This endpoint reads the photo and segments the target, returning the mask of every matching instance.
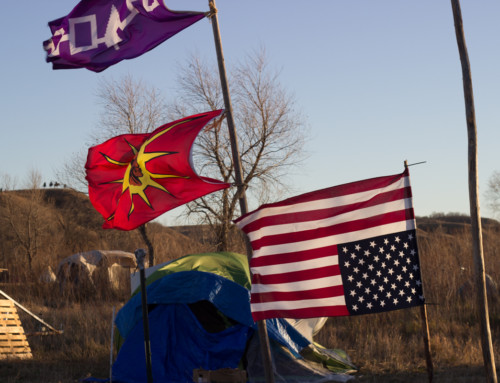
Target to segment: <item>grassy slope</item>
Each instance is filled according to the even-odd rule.
[[[57,286],[48,286],[38,283],[35,275],[20,275],[18,266],[26,263],[24,256],[9,228],[5,193],[0,193],[0,253],[0,265],[14,271],[12,277],[20,283],[2,284],[0,288],[9,294],[53,326],[64,330],[63,335],[41,336],[28,336],[35,357],[28,361],[0,361],[0,381],[8,383],[76,382],[87,376],[107,377],[109,372],[110,334],[112,307],[119,308],[124,302],[117,300],[104,302],[92,297],[78,301],[67,297],[63,298]],[[437,382],[470,382],[484,380],[477,311],[473,289],[473,266],[468,221],[466,217],[442,216],[418,219],[418,238],[422,270],[427,301],[432,352]],[[427,382],[419,308],[393,312],[359,317],[331,318],[317,336],[317,341],[327,347],[344,349],[360,369],[357,380],[365,382]],[[100,248],[132,251],[140,241],[138,234],[100,230],[102,219],[91,207],[85,195],[66,190],[46,190],[39,202],[40,214],[49,225],[43,226],[51,235],[41,236],[35,265],[57,265],[58,260],[74,252]],[[211,250],[210,245],[200,243],[192,229],[189,238],[169,228],[153,225],[152,230],[154,246],[160,261],[198,251]],[[497,221],[483,221],[486,269],[495,282],[500,280],[500,227]],[[497,295],[490,295],[490,321],[496,356],[500,350],[500,307]],[[11,197],[11,208],[18,212],[24,212],[31,196],[25,192]],[[27,332],[37,331],[40,324],[21,312],[21,319]],[[459,295],[460,286],[466,286],[467,294]],[[23,214],[15,214],[20,223]]]

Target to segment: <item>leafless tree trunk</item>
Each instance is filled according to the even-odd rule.
[[[21,252],[25,255],[30,273],[33,273],[33,262],[37,255],[39,249],[41,236],[45,225],[40,216],[40,212],[43,199],[42,189],[40,189],[41,183],[41,174],[37,171],[31,170],[28,176],[25,194],[26,198],[23,198],[16,194],[10,193],[3,193],[2,197],[5,210],[5,214],[3,218],[8,225],[12,236],[15,240]],[[13,202],[16,198],[16,203]]]
[[[78,191],[84,193],[88,193],[88,184],[86,180],[85,163],[88,149],[86,148],[74,153],[62,163],[61,167],[56,172],[57,180],[64,186]]]
[[[243,172],[243,184],[249,200],[256,204],[265,202],[286,190],[285,182],[290,170],[302,160],[305,137],[305,123],[301,115],[297,112],[293,96],[286,92],[279,81],[279,73],[270,71],[264,49],[250,55],[232,71],[231,91],[234,108],[233,113],[236,124]],[[199,57],[193,56],[179,69],[178,84],[178,93],[170,107],[168,119],[163,117],[163,101],[158,91],[134,80],[129,76],[117,81],[103,81],[97,95],[103,107],[99,129],[92,133],[90,146],[120,134],[149,132],[166,122],[197,113],[225,108],[216,63],[211,68]],[[198,136],[193,153],[195,166],[200,174],[227,182],[234,182],[234,171],[228,129],[220,124],[210,128]],[[227,250],[231,220],[238,214],[239,208],[237,191],[228,189],[202,197],[187,205],[186,214],[202,223],[211,225],[216,236],[217,250]],[[65,170],[66,175],[77,176],[82,182],[82,172],[69,170],[73,165]],[[79,160],[79,169],[83,168],[85,158]],[[63,182],[71,186],[79,183]]]
[[[305,139],[305,127],[304,118],[296,110],[293,96],[286,92],[279,81],[279,73],[269,70],[266,52],[262,49],[250,55],[230,72],[232,76],[229,81],[233,103],[233,112],[240,148],[244,187],[249,199],[255,203],[262,203],[286,189],[284,182],[289,171],[303,159],[303,146]],[[186,115],[223,108],[224,105],[215,63],[213,68],[198,57],[192,56],[188,64],[181,67],[178,79],[179,96],[170,108],[170,120]],[[194,151],[194,158],[201,174],[228,182],[234,182],[234,173],[228,129],[219,125],[213,127],[197,138]],[[228,250],[228,235],[231,225],[231,221],[239,212],[237,190],[225,190],[198,199],[187,205],[187,216],[198,218],[200,223],[207,223],[213,226],[217,235],[217,250]]]
[[[0,191],[7,191],[16,189],[17,179],[6,173],[0,173]]]
[[[97,97],[102,108],[99,121],[96,127],[90,134],[84,149],[72,155],[57,172],[59,182],[81,192],[87,192],[87,182],[85,178],[85,165],[88,148],[105,141],[117,135],[126,134],[147,133],[152,131],[166,122],[166,106],[159,90],[144,83],[140,80],[135,80],[130,74],[118,80],[108,79],[102,81],[98,87]]]
[[[139,80],[135,80],[130,74],[118,80],[104,80],[100,83],[97,95],[102,108],[99,124],[91,137],[94,145],[106,139],[122,134],[148,133],[165,123],[165,111],[164,102],[160,93],[156,88],[148,86]]]
[[[494,171],[492,175],[490,176],[485,194],[486,201],[488,206],[491,210],[496,218],[500,218],[500,171]]]

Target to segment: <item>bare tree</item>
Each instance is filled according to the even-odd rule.
[[[485,193],[485,197],[487,202],[487,206],[491,209],[496,218],[500,217],[500,171],[494,171],[488,181],[487,188]]]
[[[160,92],[155,88],[148,85],[139,80],[134,79],[130,74],[117,80],[111,79],[104,80],[99,84],[97,95],[101,110],[100,118],[96,128],[90,133],[88,142],[85,149],[72,155],[71,159],[64,164],[57,173],[59,181],[70,187],[86,193],[88,184],[85,178],[86,174],[84,166],[86,161],[88,147],[98,144],[118,135],[126,134],[149,133],[166,122],[166,107]],[[149,265],[154,265],[154,249],[147,235],[145,225],[140,232],[148,247]]]
[[[20,193],[16,193],[10,192],[2,194],[2,203],[4,210],[2,218],[9,228],[10,237],[14,239],[17,244],[17,251],[26,257],[29,271],[33,272],[33,262],[38,254],[42,235],[43,237],[46,224],[42,217],[42,212],[43,192],[40,188],[42,178],[40,173],[36,170],[30,170],[26,180],[26,189]]]
[[[85,165],[88,148],[115,136],[123,134],[148,133],[166,122],[166,106],[159,90],[146,84],[142,81],[134,79],[131,75],[127,75],[117,80],[113,79],[106,79],[99,83],[97,94],[98,102],[101,107],[100,117],[96,127],[90,134],[84,149],[72,155],[57,172],[58,181],[69,187],[82,192],[87,192],[87,182],[85,178]]]
[[[42,176],[40,172],[38,170],[34,169],[30,169],[26,177],[25,184],[26,188],[30,190],[39,191],[42,185]]]
[[[64,161],[60,168],[56,172],[57,181],[65,186],[83,193],[88,193],[88,184],[86,180],[85,164],[88,151],[88,148],[82,148],[80,151],[72,153],[70,157]]]
[[[17,179],[9,174],[5,173],[0,173],[0,190],[3,191],[13,190],[16,188],[17,184]]]
[[[265,51],[261,49],[246,57],[231,73],[231,91],[243,170],[244,183],[250,202],[263,203],[287,189],[284,183],[290,170],[302,160],[305,135],[304,119],[296,109],[294,97],[285,90],[279,81],[279,72],[270,71]],[[92,145],[119,134],[149,132],[166,122],[197,113],[224,108],[222,93],[217,68],[207,65],[205,60],[193,55],[186,64],[179,68],[176,99],[169,107],[168,118],[164,118],[164,104],[159,92],[128,76],[118,81],[104,81],[99,88],[98,96],[103,109],[98,129],[91,136]],[[209,129],[199,136],[194,148],[194,160],[201,175],[234,183],[232,156],[227,127],[223,124]],[[205,196],[187,205],[186,215],[211,226],[217,234],[217,249],[228,250],[228,234],[231,229],[231,220],[239,213],[238,197],[234,188]],[[82,176],[76,171],[66,170],[66,174]]]
[[[93,143],[98,143],[115,136],[122,134],[149,133],[166,122],[165,104],[160,92],[155,88],[147,85],[140,80],[136,80],[131,75],[127,75],[118,80],[103,80],[99,85],[97,96],[102,109],[98,126],[91,136]]]
[[[145,85],[142,81],[134,79],[130,74],[117,81],[113,80],[105,80],[100,84],[98,95],[102,109],[100,121],[98,128],[91,137],[93,145],[115,136],[123,134],[130,134],[147,133],[151,132],[166,122],[166,108],[161,94],[156,88]],[[153,266],[155,262],[154,249],[147,233],[146,224],[138,229],[148,249],[149,266]]]
[[[295,98],[285,90],[279,81],[279,73],[270,70],[265,50],[261,49],[249,55],[229,73],[230,90],[242,164],[243,180],[250,202],[263,203],[287,189],[285,183],[287,173],[302,160],[304,155],[305,127],[304,119],[295,107]],[[179,95],[169,110],[171,119],[208,110],[214,110],[224,107],[217,68],[209,66],[205,61],[193,55],[188,64],[181,67],[178,82]],[[195,144],[194,159],[202,174],[229,182],[234,182],[232,157],[228,129],[225,125],[213,127],[200,136]],[[231,220],[239,213],[238,196],[235,189],[226,190],[208,195],[187,205],[187,216],[197,217],[199,221],[213,226],[217,233],[217,250],[228,250],[228,234],[231,228]]]

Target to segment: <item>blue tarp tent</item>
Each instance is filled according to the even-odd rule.
[[[250,281],[246,256],[234,253],[205,253],[186,256],[169,263],[157,270],[147,278],[147,291],[153,376],[155,382],[183,383],[192,381],[193,369],[215,370],[227,368],[241,368],[247,370],[249,382],[262,380],[263,371],[258,344],[257,328],[251,317],[249,299]],[[316,358],[316,362],[307,364],[300,352],[313,345],[284,319],[266,320],[272,351],[273,361],[277,376],[286,376],[283,381],[291,382],[316,381],[310,378],[315,376],[323,381],[346,381],[351,377],[342,373],[355,369],[345,355],[340,355]],[[119,351],[112,369],[112,381],[116,383],[141,383],[147,381],[142,316],[141,295],[136,293],[119,312],[115,321],[118,332]],[[297,362],[291,370],[289,361]],[[334,380],[323,380],[329,376]]]

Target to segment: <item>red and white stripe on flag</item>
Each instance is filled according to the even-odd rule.
[[[342,277],[340,271],[337,245],[383,235],[415,229],[415,224],[408,168],[400,174],[369,179],[311,192],[276,203],[264,205],[236,220],[235,224],[248,235],[253,251],[250,267],[252,273],[251,308],[254,321],[278,317],[293,318],[302,318],[349,315],[346,305]]]

